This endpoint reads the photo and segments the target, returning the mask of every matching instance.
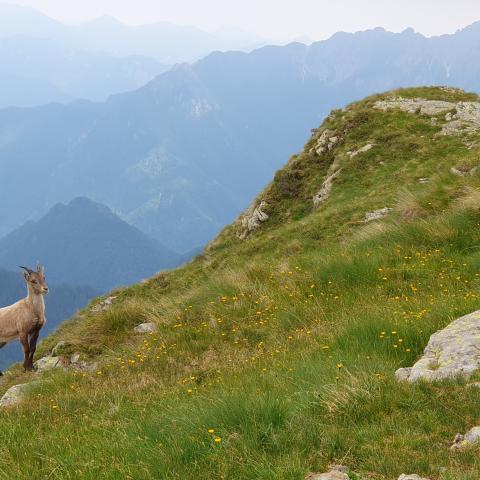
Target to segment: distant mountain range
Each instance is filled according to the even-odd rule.
[[[0,107],[14,106],[25,107],[34,106],[54,102],[68,102],[78,98],[84,98],[96,101],[104,100],[112,94],[135,89],[145,84],[159,74],[170,68],[149,57],[139,56],[117,57],[103,53],[88,52],[72,48],[52,40],[17,36],[6,38],[0,38]]]
[[[105,16],[77,25],[67,25],[53,19],[29,7],[0,3],[0,38],[20,36],[53,40],[67,47],[92,52],[102,52],[117,56],[128,56],[132,55],[152,57],[162,64],[170,64],[195,60],[215,50],[222,50],[251,49],[264,44],[265,40],[256,35],[237,28],[225,28],[213,33],[207,32],[195,27],[177,25],[166,22],[160,22],[136,26],[126,25],[111,17]]]
[[[193,61],[215,50],[242,49],[254,47],[264,43],[259,37],[235,28],[223,29],[213,34],[195,28],[163,23],[139,26],[128,26],[110,17],[103,17],[78,25],[65,25],[29,7],[0,3],[0,108],[12,106],[29,107],[55,102],[65,103],[79,98],[94,101],[104,101],[110,95],[139,88],[177,62]]]
[[[372,93],[407,85],[446,84],[480,92],[480,60],[476,54],[480,45],[480,22],[452,35],[428,38],[409,30],[396,34],[377,29],[354,34],[338,33],[328,40],[308,46],[298,43],[282,47],[265,47],[249,53],[236,52],[214,53],[192,65],[180,65],[159,76],[141,89],[112,97],[104,103],[76,102],[66,106],[52,105],[31,109],[9,109],[0,111],[0,199],[1,235],[29,219],[37,219],[57,202],[66,202],[76,196],[86,196],[109,206],[120,216],[173,250],[185,252],[205,243],[224,225],[232,220],[270,179],[273,172],[305,141],[305,131],[318,124],[330,110]]]
[[[75,286],[64,284],[53,284],[46,273],[51,293],[45,297],[47,312],[47,322],[45,326],[42,330],[41,337],[54,330],[60,323],[69,318],[79,309],[85,306],[89,301],[101,292],[91,287],[81,286]],[[4,270],[0,267],[0,308],[11,304],[26,296],[26,288],[23,277],[18,268],[16,272]],[[22,359],[22,348],[17,340],[0,349],[0,371],[13,362]]]
[[[85,198],[76,198],[67,205],[60,204],[53,207],[45,217],[35,222],[31,221],[0,240],[0,267],[12,270],[19,265],[35,266],[39,262],[45,265],[49,282],[54,284],[89,285],[98,293],[106,291],[114,287],[134,283],[165,268],[178,265],[183,259],[119,218],[106,207]]]

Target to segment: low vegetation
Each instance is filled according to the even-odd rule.
[[[478,424],[480,389],[469,388],[460,380],[436,384],[400,384],[393,379],[396,368],[411,365],[421,353],[431,334],[461,315],[479,309],[480,265],[480,172],[462,176],[452,174],[451,167],[480,164],[480,135],[438,136],[442,124],[433,125],[429,117],[396,111],[384,112],[372,108],[379,95],[331,114],[324,126],[343,133],[333,151],[320,155],[311,152],[314,140],[281,171],[259,198],[266,202],[269,219],[242,241],[238,237],[238,223],[226,228],[201,256],[184,268],[165,273],[118,293],[114,304],[103,312],[83,311],[40,345],[41,354],[49,351],[60,339],[66,342],[64,353],[78,352],[99,362],[96,372],[46,371],[20,406],[0,411],[0,479],[25,478],[73,479],[303,479],[308,472],[325,471],[330,463],[348,464],[357,479],[395,479],[402,473],[414,473],[442,480],[480,480],[479,449],[449,451],[454,435]],[[342,161],[342,173],[335,181],[329,198],[315,210],[312,201],[333,161]],[[403,90],[400,95],[459,101],[477,98],[463,92],[432,88]],[[2,381],[2,389],[38,378],[15,366]],[[394,209],[382,220],[364,223],[365,213],[388,206]],[[144,321],[157,324],[157,334],[133,335],[133,328]],[[370,142],[375,147],[351,158],[345,152],[358,149]]]

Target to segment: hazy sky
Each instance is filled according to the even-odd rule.
[[[391,31],[400,31],[409,26],[427,35],[453,32],[460,28],[480,19],[480,0],[275,0],[11,0],[6,2],[32,6],[53,17],[61,20],[74,21],[89,19],[105,14],[113,16],[126,23],[137,24],[164,20],[180,24],[189,24],[212,30],[227,25],[238,26],[270,38],[288,38],[301,35],[307,35],[315,39],[325,38],[337,31],[355,31],[378,26],[382,26]]]

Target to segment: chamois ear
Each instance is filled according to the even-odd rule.
[[[37,267],[37,272],[43,276],[44,276],[44,267],[42,265],[38,264]]]
[[[24,270],[24,277],[27,281],[28,280],[31,274],[34,273],[30,268],[22,266],[18,267],[21,268]]]

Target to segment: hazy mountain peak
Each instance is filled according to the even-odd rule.
[[[132,283],[179,262],[179,257],[174,253],[115,215],[108,207],[84,197],[77,197],[67,204],[57,204],[40,220],[27,223],[0,240],[0,266],[13,270],[17,264],[34,264],[39,261],[48,266],[49,278],[56,283],[66,282],[71,284],[91,285],[98,289],[106,290],[118,285]]]
[[[107,26],[112,26],[112,25],[116,26],[120,25],[122,26],[126,26],[126,25],[116,18],[110,15],[103,15],[101,16],[93,19],[83,23],[85,25]]]

